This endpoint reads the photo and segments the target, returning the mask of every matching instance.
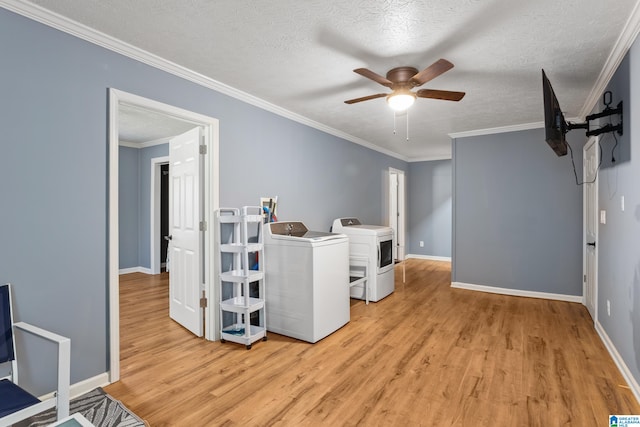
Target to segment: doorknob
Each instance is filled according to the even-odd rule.
[[[596,244],[595,242],[588,242],[587,245],[592,246],[595,248]]]
[[[172,235],[167,235],[169,236],[164,236],[164,239],[168,241],[172,240]]]

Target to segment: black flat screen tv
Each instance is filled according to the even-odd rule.
[[[544,101],[545,131],[545,140],[558,156],[563,156],[567,154],[567,143],[565,137],[567,130],[567,125],[563,114],[550,82],[546,76],[544,70],[542,70],[543,95]]]

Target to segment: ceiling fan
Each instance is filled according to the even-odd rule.
[[[460,92],[426,89],[421,89],[416,92],[412,92],[411,89],[422,85],[449,70],[455,65],[444,59],[440,59],[420,72],[416,68],[407,66],[394,68],[387,72],[386,78],[372,71],[365,68],[360,68],[353,70],[355,72],[378,83],[391,89],[392,93],[380,93],[359,98],[343,101],[348,104],[352,104],[377,98],[386,97],[388,103],[391,108],[397,111],[403,111],[409,108],[414,102],[416,97],[438,99],[452,101],[460,101],[466,93]]]

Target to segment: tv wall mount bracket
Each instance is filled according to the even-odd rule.
[[[582,123],[575,123],[567,122],[567,130],[580,129],[587,129],[586,135],[587,137],[600,135],[601,134],[611,132],[616,132],[620,135],[623,135],[623,100],[618,103],[616,108],[611,108],[610,105],[612,101],[612,91],[606,91],[603,95],[603,102],[606,106],[602,112],[586,116],[586,122]],[[619,117],[619,122],[615,125],[609,123],[601,127],[591,130],[590,126],[590,122],[599,118],[612,116],[617,114]]]

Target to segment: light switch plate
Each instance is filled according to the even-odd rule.
[[[625,208],[625,201],[624,196],[621,196],[621,211],[624,212]]]
[[[600,213],[600,223],[602,224],[606,224],[606,210],[601,210]]]

